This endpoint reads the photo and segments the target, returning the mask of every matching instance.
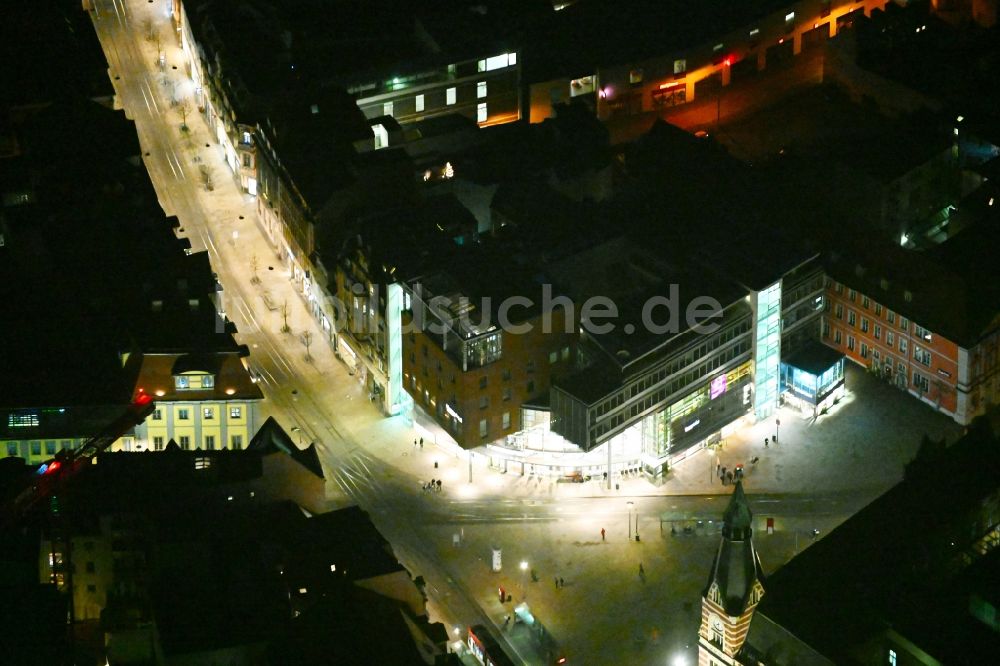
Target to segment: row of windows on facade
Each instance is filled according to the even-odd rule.
[[[190,408],[177,408],[177,419],[180,421],[190,420]],[[203,407],[202,414],[204,420],[215,420],[215,407]],[[229,407],[229,419],[236,420],[242,418],[242,407]],[[163,420],[163,413],[161,408],[156,408],[152,415],[152,420],[157,421]]]
[[[554,364],[560,361],[567,361],[570,357],[571,348],[565,345],[562,349],[549,352],[548,359],[550,364]],[[526,372],[531,373],[535,372],[536,367],[534,359],[528,359],[525,364]],[[504,368],[501,373],[503,382],[511,380],[511,372],[509,368]],[[485,375],[480,378],[479,385],[480,389],[485,389],[488,385],[488,379]],[[426,343],[422,347],[422,356],[428,357],[428,349]],[[439,359],[436,365],[437,372],[441,373],[443,368],[442,363]],[[410,356],[410,363],[415,365],[416,361],[415,354],[411,351]],[[428,376],[428,370],[426,365],[422,369],[424,376]],[[455,378],[453,374],[451,378],[451,383],[455,383]],[[439,389],[441,386],[441,381],[439,377],[438,381]]]
[[[849,335],[847,339],[847,349],[852,352],[859,349],[860,356],[866,360],[871,358],[875,367],[885,367],[892,369],[895,358],[888,354],[882,355],[879,349],[870,346],[862,341],[859,348],[854,337]],[[924,391],[929,390],[930,378],[913,369],[912,374],[912,382],[914,386]],[[896,369],[898,376],[905,377],[907,373],[905,361],[899,360]],[[928,352],[924,351],[918,360],[925,366],[930,367],[930,356]],[[834,330],[834,342],[838,345],[842,344],[842,333],[838,330]],[[829,327],[825,324],[824,331],[824,336],[829,338]]]
[[[845,285],[839,282],[833,281],[832,279],[828,281],[834,286],[836,294],[843,295],[845,289]],[[857,301],[858,293],[855,289],[848,289],[848,296],[852,303]],[[905,302],[912,302],[913,298],[912,292],[904,289],[903,294]],[[884,278],[880,280],[880,286],[884,291],[888,291],[890,285],[888,280]],[[862,294],[862,299],[863,307],[869,308],[870,302],[870,298]],[[864,270],[857,266],[856,272],[860,276],[864,275]],[[881,305],[876,306],[880,311]]]
[[[687,73],[687,59],[675,59],[673,62],[673,72],[676,77]],[[629,82],[634,85],[642,83],[644,76],[644,70],[641,68],[636,68],[629,71]],[[760,28],[751,28],[748,33],[750,47],[756,46],[759,42],[760,36]],[[784,25],[786,32],[790,32],[794,29],[795,21],[795,11],[786,14]],[[725,48],[725,42],[715,43],[712,48],[713,54],[721,54]],[[824,0],[825,9],[820,13],[824,17],[829,15],[829,0]]]
[[[187,376],[179,375],[174,377],[175,388],[179,390],[190,389],[191,387],[191,377]],[[200,386],[195,386],[195,388],[214,388],[215,384],[215,378],[211,375],[202,375],[200,378]]]
[[[932,334],[930,330],[913,323],[913,335],[918,338],[922,338],[928,342],[932,341]],[[886,308],[885,317],[889,324],[896,324],[896,312]],[[908,331],[910,322],[906,317],[900,316],[899,328],[904,331]],[[835,314],[838,319],[843,319],[844,307],[840,302],[835,305]],[[852,326],[856,325],[856,314],[854,310],[848,309],[848,323]],[[878,303],[874,303],[874,313],[876,317],[883,317],[883,306]],[[862,307],[870,310],[871,302],[867,296],[862,296]],[[869,319],[862,317],[862,331],[868,332]],[[857,294],[854,290],[850,290],[850,300],[855,303]],[[829,303],[826,308],[829,309]]]
[[[374,81],[353,85],[347,89],[350,94],[363,96],[364,93],[375,91],[380,88],[386,88],[390,87],[394,90],[402,89],[438,79],[441,74],[441,70],[433,70],[400,77],[394,77],[390,80],[381,82]],[[495,56],[478,60],[476,67],[477,73],[490,72],[517,65],[517,53],[506,53]],[[452,79],[460,74],[458,64],[448,64],[447,69],[447,75]]]
[[[488,106],[487,102],[477,102],[477,122],[486,122],[488,118]],[[453,106],[457,104],[457,88],[451,87],[446,89],[445,93],[445,106]],[[425,111],[426,98],[424,94],[417,94],[414,99],[414,107],[415,113],[421,113]],[[394,101],[388,101],[383,103],[382,110],[384,116],[393,116],[395,108]],[[479,82],[477,85],[477,99],[482,99],[487,97],[487,82]]]
[[[684,356],[675,358],[625,388],[614,396],[601,403],[596,410],[598,416],[618,407],[625,401],[661,382],[723,345],[749,331],[750,322],[746,321],[720,332],[698,347],[687,352]],[[676,378],[686,384],[705,375],[705,365],[688,372],[686,376]],[[725,357],[727,362],[749,348],[749,344],[744,342],[733,348],[744,351],[730,350],[716,359]],[[719,367],[718,361],[713,369]]]
[[[913,345],[913,359],[927,367],[931,366],[932,355],[929,350],[918,345]],[[891,349],[896,349],[896,338],[894,332],[887,330],[885,334],[885,345]],[[908,338],[900,336],[898,340],[898,349],[901,354],[906,355],[908,351]],[[872,332],[874,339],[881,341],[883,331],[881,325],[875,324]],[[862,318],[860,331],[867,334],[870,330],[868,318]],[[848,324],[853,327],[857,324],[854,311],[848,311]],[[915,325],[915,333],[919,331],[926,333],[920,339],[931,340],[931,334],[924,329]],[[843,311],[842,306],[838,304],[835,313],[836,318],[842,320]],[[829,338],[829,323],[824,323],[824,335]],[[836,343],[840,344],[840,332],[838,329],[835,333]],[[849,348],[853,350],[853,336],[848,336]],[[905,331],[907,327],[905,317],[901,322],[900,327]]]
[[[70,450],[73,445],[71,440],[62,440],[58,442],[51,440],[43,442],[38,439],[25,443],[31,456],[42,456],[43,447],[46,456],[54,456],[58,450]],[[16,441],[8,441],[6,447],[8,457],[14,457],[19,456],[20,442]],[[230,444],[232,449],[241,449],[243,444],[243,435],[231,435]],[[163,450],[165,446],[165,438],[161,436],[153,436],[153,450]],[[215,448],[216,438],[212,435],[207,435],[203,437],[204,448],[211,450]],[[190,449],[191,436],[179,436],[178,441],[179,446],[183,449]]]
[[[230,435],[230,448],[233,450],[240,450],[243,446],[243,435]],[[176,440],[179,447],[183,450],[191,450],[191,437],[187,435],[181,435]],[[216,437],[213,435],[205,435],[203,438],[203,448],[207,450],[215,450],[216,446]],[[155,436],[152,438],[153,450],[158,451],[164,450],[165,446],[165,437],[161,436]]]
[[[424,403],[436,408],[438,403],[436,396],[431,394],[429,388],[424,388],[414,375],[409,377],[410,381],[410,391],[413,396],[418,398],[422,397]],[[509,402],[512,398],[512,390],[509,386],[502,389],[502,402]],[[489,406],[489,397],[484,395],[479,397],[479,410],[486,410]],[[535,387],[534,380],[529,380],[526,385],[526,391],[528,395],[533,395]],[[443,389],[443,385],[439,377],[438,382],[438,390]],[[456,397],[453,393],[450,400],[453,405],[456,401]],[[480,385],[484,387],[486,385],[481,381]]]

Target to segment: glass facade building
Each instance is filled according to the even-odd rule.
[[[779,373],[781,338],[781,282],[779,281],[755,294],[755,309],[754,362],[755,366],[754,389],[755,393],[754,406],[757,419],[769,417],[777,409],[779,392]]]

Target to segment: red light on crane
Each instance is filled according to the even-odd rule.
[[[135,404],[140,405],[145,405],[151,402],[153,398],[151,395],[144,393],[140,393],[135,400]]]
[[[61,463],[57,460],[53,460],[47,467],[44,473],[46,475],[52,474],[57,471],[61,468]]]
[[[730,57],[726,57],[723,62],[724,65],[728,67],[732,65],[733,60],[731,56]]]

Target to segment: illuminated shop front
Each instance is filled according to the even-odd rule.
[[[752,406],[752,395],[751,362],[747,361],[728,373],[718,375],[691,393],[662,410],[647,417],[642,421],[643,453],[645,458],[659,460],[669,456],[675,456],[693,445],[705,440],[733,421],[745,415]]]
[[[845,395],[844,356],[835,350],[815,341],[811,341],[781,363],[781,388],[783,400],[788,404],[799,409],[804,417],[814,417]]]

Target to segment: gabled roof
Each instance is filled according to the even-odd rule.
[[[250,441],[247,449],[267,454],[280,452],[288,455],[294,460],[320,478],[324,478],[324,474],[317,450],[314,442],[304,449],[299,449],[280,425],[274,417],[269,417]]]

